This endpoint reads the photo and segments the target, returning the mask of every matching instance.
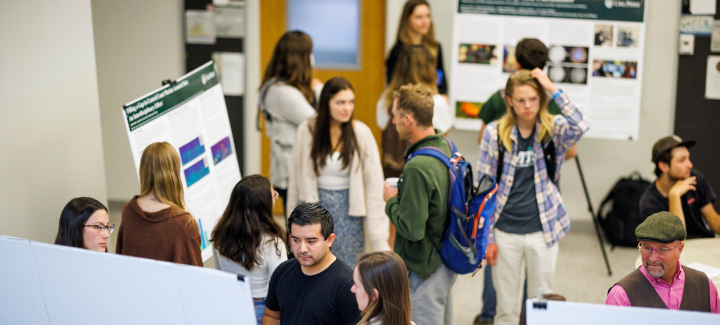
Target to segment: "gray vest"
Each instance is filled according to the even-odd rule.
[[[680,310],[711,312],[709,289],[709,281],[705,273],[693,269],[688,267],[682,266],[685,273],[685,280]],[[656,291],[652,285],[640,270],[637,269],[612,286],[620,285],[625,291],[632,306],[639,307],[662,308],[666,309],[668,308]]]

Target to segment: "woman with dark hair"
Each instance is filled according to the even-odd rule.
[[[121,222],[117,239],[116,253],[125,255],[203,267],[201,252],[201,237],[197,221],[185,208],[184,193],[181,175],[181,160],[175,148],[167,142],[157,142],[149,145],[144,149],[140,162],[139,171],[141,189],[140,193],[123,206]]]
[[[268,179],[259,175],[251,175],[243,178],[233,189],[228,206],[212,232],[213,254],[216,269],[235,274],[244,275],[249,283],[255,304],[255,308],[258,325],[262,325],[262,318],[265,307],[264,302],[267,295],[270,278],[278,265],[287,260],[285,233],[281,227],[273,220],[272,209],[277,198],[277,193],[272,187]]]
[[[356,295],[358,307],[363,312],[363,317],[357,325],[408,325],[415,324],[411,320],[410,286],[407,269],[401,257],[393,252],[374,252],[362,255],[359,259],[353,275],[354,284],[350,290]]]
[[[392,80],[401,51],[404,46],[415,45],[421,45],[427,48],[435,59],[432,66],[437,72],[437,77],[436,84],[440,95],[447,95],[448,91],[448,87],[443,62],[442,50],[440,45],[435,38],[434,26],[432,20],[430,6],[426,0],[409,0],[405,3],[398,27],[396,43],[391,50],[386,61],[386,82],[389,84]]]
[[[67,203],[61,213],[58,232],[56,237],[55,244],[88,249],[100,252],[107,252],[107,242],[116,225],[109,224],[108,209],[100,202],[92,198],[86,197],[79,197],[73,199]]]
[[[382,195],[383,177],[377,144],[371,131],[367,125],[353,118],[355,94],[350,82],[340,76],[329,80],[322,90],[318,104],[318,116],[299,124],[296,136],[296,145],[293,149],[289,183],[287,211],[292,211],[294,207],[300,203],[316,203],[329,210],[333,217],[336,239],[332,248],[333,254],[352,267],[360,253],[364,252],[365,242],[364,221],[367,226],[373,250],[390,250],[388,241],[389,231],[389,221],[385,215]]]
[[[276,45],[271,59],[265,71],[260,90],[260,99],[259,104],[266,122],[266,133],[270,140],[271,157],[270,166],[271,183],[283,199],[284,207],[287,202],[287,191],[289,179],[289,167],[296,130],[299,124],[316,114],[314,106],[322,85],[318,79],[312,78],[312,39],[306,34],[299,31],[288,31],[280,38]]]

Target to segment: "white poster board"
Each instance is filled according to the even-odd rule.
[[[102,324],[106,325],[135,324],[238,324],[249,325],[256,324],[254,309],[249,283],[232,274],[210,269],[113,254],[96,252],[78,248],[34,242],[22,239],[0,236],[0,324],[49,324],[53,325],[70,324]]]
[[[537,38],[549,47],[549,61],[544,71],[580,108],[591,125],[586,137],[613,139],[638,139],[645,32],[645,19],[648,2],[640,0],[607,1],[585,0],[563,1],[471,0],[455,0],[452,54],[452,77],[450,91],[451,105],[455,113],[454,127],[466,130],[480,130],[481,121],[476,116],[486,100],[501,88],[505,88],[508,76],[517,69],[514,51],[517,42],[525,38]]]
[[[150,143],[167,141],[177,150],[183,165],[181,173],[187,210],[197,219],[201,235],[202,258],[205,262],[213,255],[209,241],[212,230],[228,204],[231,192],[241,176],[227,110],[216,66],[211,61],[178,79],[175,83],[169,84],[125,105],[122,110],[136,169],[139,173],[140,160],[144,150]]]
[[[627,325],[650,324],[678,324],[711,325],[720,324],[720,315],[708,313],[637,307],[611,306],[596,304],[556,301],[547,301],[545,309],[534,307],[533,300],[528,298],[525,303],[528,325],[575,325],[579,324],[588,325]]]

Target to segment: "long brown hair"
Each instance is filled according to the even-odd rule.
[[[364,254],[358,260],[357,269],[365,291],[368,295],[370,302],[363,312],[364,316],[358,324],[369,324],[371,319],[379,316],[382,320],[382,324],[411,325],[411,306],[408,273],[402,258],[394,252],[384,251]],[[378,291],[378,296],[374,297],[374,289]]]
[[[506,97],[512,97],[515,89],[520,86],[527,85],[531,87],[537,91],[540,98],[540,109],[538,114],[538,118],[541,123],[541,127],[538,138],[543,141],[551,136],[553,123],[552,121],[553,117],[548,111],[548,95],[540,83],[532,77],[530,70],[523,69],[517,71],[510,75],[507,82],[505,90]],[[507,114],[503,115],[498,121],[498,132],[500,140],[508,152],[511,152],[512,148],[510,135],[513,128],[517,123],[517,115],[511,106],[510,101],[505,97],[506,103]]]
[[[397,34],[397,40],[405,45],[409,45],[413,44],[411,35],[412,31],[409,25],[409,20],[416,7],[420,5],[425,5],[430,9],[429,3],[425,0],[408,0],[405,4],[400,19]],[[434,57],[437,56],[438,47],[438,43],[435,38],[434,23],[431,21],[429,30],[427,34],[422,36],[422,45],[426,46],[431,52]]]
[[[285,233],[281,226],[274,221],[272,213],[273,206],[272,201],[272,188],[268,179],[260,175],[251,175],[243,178],[233,189],[228,206],[212,232],[210,241],[214,243],[214,248],[223,256],[243,266],[246,270],[250,271],[262,262],[258,255],[258,249],[262,244],[263,235],[269,235],[274,242],[277,255],[286,254],[285,249],[280,250],[280,241],[285,242]]]
[[[311,103],[316,99],[311,87],[312,71],[310,57],[312,50],[312,39],[306,34],[300,31],[289,31],[282,36],[277,43],[274,49],[272,57],[266,68],[264,76],[261,84],[264,85],[274,78],[279,79],[288,84],[300,90],[308,102]]]
[[[146,195],[153,191],[158,202],[176,206],[185,210],[184,192],[180,173],[182,164],[179,155],[172,145],[166,142],[157,142],[151,144],[144,150],[141,158],[139,172],[141,187],[141,195]]]
[[[310,131],[313,135],[311,150],[311,158],[314,164],[314,172],[319,176],[319,170],[325,166],[327,157],[332,154],[334,149],[331,142],[330,129],[332,118],[330,112],[330,100],[339,92],[345,90],[355,91],[348,80],[342,77],[336,77],[329,80],[324,84],[317,107],[318,115],[313,126],[309,123]],[[341,134],[338,146],[342,145],[342,149],[340,155],[342,162],[342,168],[345,169],[349,165],[354,154],[358,148],[353,126],[354,111],[349,121],[341,125]]]
[[[388,111],[388,115],[392,116],[392,106],[394,94],[401,86],[409,84],[420,84],[430,89],[434,94],[438,94],[437,83],[437,76],[435,58],[428,50],[425,46],[409,45],[403,47],[400,53],[393,73],[393,77],[385,92],[385,100]]]

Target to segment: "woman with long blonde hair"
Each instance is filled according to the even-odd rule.
[[[394,77],[379,99],[376,108],[376,119],[378,126],[382,129],[383,169],[385,177],[399,177],[404,165],[404,159],[403,154],[409,145],[409,141],[400,139],[394,126],[389,123],[391,119],[394,94],[400,87],[409,84],[421,84],[432,91],[434,104],[433,111],[433,127],[444,133],[452,127],[452,120],[448,103],[438,92],[438,88],[436,84],[437,74],[435,68],[435,58],[425,46],[412,45],[403,47],[398,57]]]
[[[408,0],[405,4],[401,15],[397,32],[396,42],[390,52],[386,61],[386,83],[391,83],[401,51],[405,46],[420,45],[428,49],[435,60],[431,67],[435,69],[437,74],[436,84],[438,92],[442,95],[447,95],[448,87],[443,64],[442,48],[435,38],[435,33],[431,15],[430,4],[425,0]]]
[[[491,225],[486,258],[493,268],[497,295],[497,311],[494,324],[518,324],[520,298],[518,294],[523,286],[521,265],[527,265],[527,296],[535,296],[541,286],[544,292],[553,292],[553,279],[558,253],[558,241],[569,231],[569,223],[557,185],[566,151],[579,140],[589,127],[581,112],[559,88],[554,85],[543,71],[537,68],[533,70],[519,70],[509,77],[505,90],[507,113],[499,120],[489,123],[484,130],[480,146],[480,173],[498,178],[497,204]],[[553,116],[548,111],[547,89],[563,113]],[[552,157],[556,159],[546,162],[546,155]]]
[[[195,219],[185,208],[183,185],[180,173],[182,164],[179,155],[173,146],[166,142],[151,143],[144,151],[141,158],[139,171],[141,187],[140,195],[136,196],[123,206],[122,219],[119,230],[115,253],[125,255],[198,266],[203,266],[201,255],[201,240],[199,228]]]
[[[350,290],[356,295],[358,307],[363,312],[363,317],[357,325],[409,325],[414,324],[411,320],[410,286],[407,269],[401,257],[393,252],[373,252],[361,256],[355,269],[353,275],[354,284]]]
[[[271,140],[270,182],[283,200],[283,206],[286,206],[290,166],[295,134],[299,124],[317,114],[314,107],[322,87],[322,82],[312,77],[313,58],[312,53],[312,39],[306,34],[300,31],[288,31],[278,41],[274,49],[272,57],[266,68],[261,87],[259,104],[262,114],[265,119],[266,133]]]

